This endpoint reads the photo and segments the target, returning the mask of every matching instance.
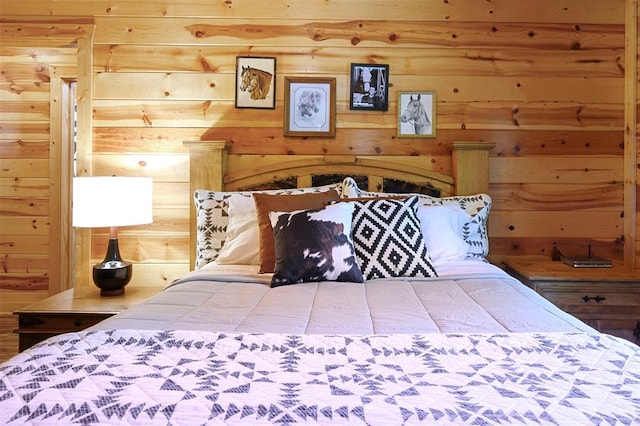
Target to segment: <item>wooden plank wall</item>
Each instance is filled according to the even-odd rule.
[[[12,304],[37,300],[48,295],[50,271],[50,220],[54,213],[50,171],[51,152],[50,147],[50,99],[60,95],[52,92],[52,80],[58,72],[76,68],[76,49],[72,47],[39,47],[8,46],[3,43],[0,53],[2,68],[0,76],[0,103],[2,112],[0,140],[0,156],[2,163],[0,170],[0,254],[2,265],[0,276],[0,297],[3,302]],[[26,290],[25,294],[15,298],[15,291]]]
[[[623,259],[624,224],[625,8],[635,0],[495,0],[491,2],[416,0],[398,2],[333,0],[171,1],[130,1],[30,0],[27,13],[21,0],[0,0],[3,17],[27,14],[56,17],[94,17],[96,26],[93,50],[93,109],[92,174],[146,175],[154,177],[155,224],[120,230],[121,253],[135,262],[134,283],[166,283],[188,270],[188,159],[182,141],[199,139],[232,140],[234,154],[356,154],[379,155],[409,154],[423,157],[432,169],[450,173],[450,155],[447,145],[456,140],[485,140],[497,143],[491,154],[490,193],[495,200],[490,225],[492,259],[498,261],[505,255],[549,255],[554,244],[569,253],[584,253],[588,244],[596,254]],[[337,133],[335,139],[283,137],[284,75],[337,77]],[[235,109],[235,63],[238,55],[277,57],[276,110]],[[350,111],[348,107],[350,63],[354,62],[390,64],[390,101],[388,113]],[[431,90],[437,92],[437,139],[396,138],[398,91]],[[10,89],[15,80],[25,80],[18,67],[0,77],[0,106],[16,122],[46,120],[43,104],[47,91],[31,81],[18,96]],[[20,148],[25,161],[35,161],[44,153],[45,125],[35,123],[25,131],[32,135],[31,149]],[[28,201],[43,196],[27,184],[13,191],[12,175],[2,177],[2,197],[21,195]],[[100,260],[106,248],[106,231],[98,231],[92,235],[91,258]],[[28,289],[7,276],[24,274],[24,265],[0,272],[4,288]],[[2,208],[2,230],[29,213]],[[9,131],[3,118],[1,139],[4,147],[26,137]],[[4,148],[1,162],[13,164],[18,158],[5,159]],[[41,248],[32,242],[33,255]],[[24,75],[35,74],[25,66]]]

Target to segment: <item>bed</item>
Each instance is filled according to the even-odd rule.
[[[227,142],[189,142],[192,162],[192,261],[195,269],[146,302],[83,331],[54,337],[20,354],[0,367],[0,423],[5,424],[386,424],[638,424],[640,420],[640,348],[630,342],[598,332],[564,312],[486,260],[489,248],[486,227],[492,200],[486,195],[488,143],[457,143],[452,148],[451,176],[430,169],[414,158],[316,157],[249,158],[229,155]],[[390,180],[428,188],[439,196],[389,191]],[[258,189],[263,182],[284,181],[296,180],[292,188]],[[314,175],[339,176],[334,182],[316,184]]]

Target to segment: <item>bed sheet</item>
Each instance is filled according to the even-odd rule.
[[[150,300],[96,325],[94,329],[200,330],[249,333],[340,334],[444,333],[471,332],[493,333],[542,331],[549,332],[595,332],[592,328],[554,306],[532,290],[493,265],[479,261],[452,262],[440,269],[438,278],[400,278],[371,280],[364,283],[324,282],[299,284],[269,288],[270,274],[258,274],[256,266],[213,265],[190,273]]]

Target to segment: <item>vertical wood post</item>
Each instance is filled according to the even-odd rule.
[[[196,255],[196,209],[193,199],[193,193],[198,189],[203,189],[215,191],[224,191],[224,179],[227,172],[227,153],[232,144],[227,141],[184,141],[184,146],[188,148],[190,153],[190,161],[189,165],[191,202],[190,203],[190,222],[191,226],[190,233],[190,268],[195,267]]]
[[[624,243],[624,250],[623,254],[625,266],[635,269],[640,267],[640,243],[638,239],[637,218],[638,213],[637,208],[639,163],[638,152],[637,125],[638,81],[638,5],[637,0],[626,0],[625,5],[625,83],[624,150],[624,223],[623,227]]]
[[[487,193],[489,189],[489,151],[495,147],[495,144],[491,142],[466,142],[461,141],[451,144],[452,152],[452,165],[453,175],[455,179],[455,189],[456,195],[468,195],[480,193]]]
[[[78,40],[77,53],[77,85],[76,90],[77,114],[76,176],[92,176],[93,142],[92,110],[93,88],[93,36],[95,29],[95,24],[89,37]],[[72,266],[75,273],[73,287],[93,286],[92,277],[91,252],[91,229],[84,229],[78,228],[73,231],[74,256],[72,256],[74,261]]]

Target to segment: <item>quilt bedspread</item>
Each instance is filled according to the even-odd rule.
[[[48,340],[0,366],[0,424],[223,424],[250,423],[412,424],[422,422],[440,424],[638,424],[640,420],[640,347],[608,335],[573,333],[343,335],[311,335],[219,333],[197,331],[109,330],[65,334]]]

